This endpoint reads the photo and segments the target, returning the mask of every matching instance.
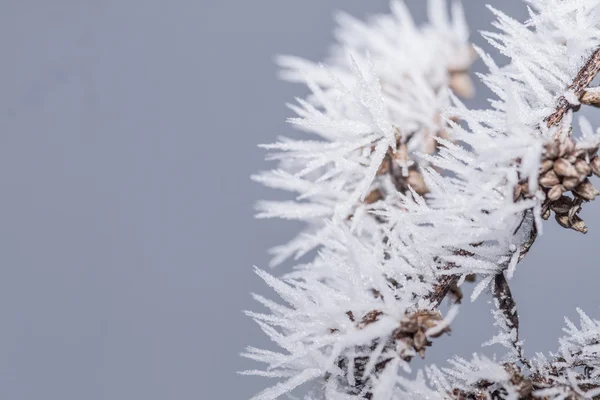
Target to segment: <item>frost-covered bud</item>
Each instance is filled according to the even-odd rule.
[[[570,162],[563,158],[558,158],[560,159],[555,160],[553,168],[557,175],[567,177],[572,177],[577,178],[579,175],[575,168]]]

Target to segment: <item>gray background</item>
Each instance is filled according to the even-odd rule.
[[[387,0],[233,1],[152,0],[58,1],[3,1],[0,7],[0,187],[0,399],[113,399],[247,399],[270,382],[264,379],[236,376],[235,371],[256,365],[237,356],[245,345],[269,345],[259,330],[240,310],[256,307],[248,292],[270,293],[252,272],[252,265],[267,267],[267,248],[291,237],[299,226],[281,221],[254,221],[252,207],[257,199],[283,197],[251,182],[248,175],[267,166],[256,144],[272,141],[278,134],[292,132],[283,120],[290,114],[283,103],[305,92],[302,87],[277,81],[272,56],[285,52],[322,60],[332,39],[332,11],[342,8],[359,17],[387,10]],[[600,204],[587,206],[584,214],[592,231],[585,236],[561,229],[551,222],[513,281],[528,353],[555,349],[564,315],[575,316],[575,307],[581,305],[598,318],[596,251],[600,237]],[[427,361],[441,362],[455,352],[466,357],[494,332],[486,296],[474,304],[466,304],[453,327],[454,332],[427,352]],[[488,27],[492,16],[480,0],[464,1],[473,31]],[[519,1],[495,0],[489,2],[523,20],[526,11]],[[418,20],[424,19],[424,1],[408,1]],[[489,94],[480,89],[476,105]],[[477,32],[474,41],[483,44]]]

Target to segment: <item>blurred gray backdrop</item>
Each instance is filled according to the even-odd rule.
[[[388,10],[387,0],[224,1],[158,0],[53,1],[3,1],[0,7],[0,186],[0,398],[14,400],[247,399],[270,383],[266,379],[237,376],[236,371],[256,365],[237,356],[246,345],[270,346],[263,334],[241,310],[258,307],[251,300],[249,292],[271,293],[252,272],[252,265],[267,267],[267,248],[290,238],[299,227],[290,222],[253,220],[253,205],[258,199],[283,197],[251,182],[248,175],[267,167],[257,146],[291,130],[283,121],[290,113],[283,104],[306,92],[303,87],[278,81],[272,57],[280,52],[322,60],[332,39],[332,11],[341,8],[359,17]],[[600,204],[596,203],[583,211],[591,231],[586,237],[548,223],[547,231],[518,270],[512,286],[520,308],[522,330],[527,352],[555,350],[564,315],[576,317],[575,307],[584,306],[590,315],[600,317],[597,289],[599,277],[596,252],[600,236]],[[495,332],[486,297],[473,304],[466,303],[453,327],[453,336],[442,339],[427,353],[427,362],[444,362],[453,352],[467,357]],[[476,31],[489,28],[491,16],[483,0],[464,0],[475,42],[487,48]],[[489,0],[493,5],[523,20],[527,15],[519,0]],[[418,21],[426,17],[424,0],[408,1]],[[473,104],[481,105],[488,93],[482,88]]]

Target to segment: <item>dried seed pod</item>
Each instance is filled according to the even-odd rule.
[[[571,224],[568,216],[564,214],[560,215],[561,214],[556,214],[555,217],[556,221],[563,227],[568,229],[571,228]]]
[[[376,189],[372,191],[364,198],[364,203],[368,204],[372,204],[380,200],[384,197],[382,192],[378,189]]]
[[[460,73],[453,73],[451,76],[449,86],[455,93],[461,97],[468,98],[472,98],[475,93],[475,88],[473,83],[468,73],[466,72],[462,72]]]
[[[588,233],[588,229],[585,223],[581,218],[576,215],[571,221],[571,229],[573,229],[584,234]]]
[[[590,165],[591,169],[593,173],[597,176],[600,176],[600,157],[595,157],[591,160]]]
[[[581,181],[577,178],[570,177],[568,178],[563,179],[562,184],[566,190],[572,190],[577,186],[578,186],[580,182]]]
[[[571,210],[573,206],[573,202],[570,198],[566,196],[562,196],[561,198],[554,202],[550,204],[550,209],[556,213],[559,214],[566,214]]]
[[[580,176],[584,176],[586,177],[590,175],[591,173],[591,168],[588,163],[585,160],[579,159],[574,164],[575,168],[580,175]]]
[[[554,164],[552,160],[546,159],[542,162],[542,163],[539,170],[540,175],[541,175],[552,169],[553,165]]]
[[[548,220],[551,214],[551,212],[549,208],[545,210],[542,215],[542,219],[547,220]]]
[[[576,146],[575,142],[572,139],[568,138],[567,139],[560,143],[559,146],[559,153],[561,157],[565,155],[565,154],[568,155],[574,152]]]
[[[582,198],[589,201],[594,200],[596,196],[600,193],[587,178],[586,180],[579,185],[573,191]]]
[[[558,184],[558,185],[553,186],[548,193],[548,199],[551,201],[555,201],[561,198],[562,194],[565,190],[565,189],[562,185]]]
[[[539,181],[542,186],[547,188],[552,187],[553,187],[561,182],[560,181],[557,175],[554,171],[555,170],[549,170],[543,175],[541,177]]]
[[[570,162],[563,158],[559,158],[554,162],[553,169],[557,175],[565,177],[573,177],[578,178],[579,174],[575,168]]]
[[[406,321],[402,321],[400,324],[400,328],[399,328],[402,333],[408,333],[413,334],[417,332],[419,328],[417,322],[411,319]]]
[[[387,174],[390,170],[390,161],[388,157],[385,157],[382,162],[377,172],[377,175],[382,175]]]
[[[545,154],[546,158],[551,159],[555,159],[559,157],[560,151],[558,143],[554,141],[545,146]]]
[[[575,153],[571,153],[564,156],[564,158],[572,164],[575,164],[578,159],[577,155]]]
[[[516,202],[518,201],[521,196],[522,192],[522,188],[521,185],[516,185],[513,192],[513,201]]]
[[[414,348],[418,351],[425,348],[427,344],[427,339],[425,333],[421,330],[420,330],[415,333],[414,338]]]

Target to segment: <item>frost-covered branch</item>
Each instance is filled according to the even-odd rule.
[[[449,16],[443,0],[430,0],[428,25],[416,26],[403,2],[391,1],[391,15],[375,17],[365,23],[340,13],[336,44],[327,63],[320,65],[289,56],[279,58],[284,79],[306,82],[312,94],[289,107],[298,115],[288,120],[310,138],[281,138],[277,143],[264,146],[278,166],[253,178],[266,185],[296,193],[292,201],[259,203],[259,217],[301,220],[308,227],[289,243],[274,249],[273,266],[289,258],[302,259],[293,271],[278,278],[258,269],[257,274],[282,297],[285,305],[255,294],[265,313],[247,312],[282,351],[249,348],[245,356],[267,364],[266,369],[245,372],[275,378],[280,382],[255,397],[260,400],[274,400],[306,382],[317,381],[317,399],[355,399],[456,398],[467,399],[584,398],[597,395],[596,377],[584,367],[596,368],[597,323],[582,315],[582,330],[569,326],[569,337],[562,339],[560,356],[527,358],[519,336],[518,311],[508,283],[519,264],[543,230],[543,222],[553,211],[558,224],[584,233],[588,230],[578,214],[582,206],[599,194],[588,178],[600,172],[600,136],[583,117],[574,128],[573,115],[582,104],[598,105],[595,88],[589,87],[600,68],[600,0],[528,0],[531,18],[523,24],[494,9],[496,32],[484,32],[484,37],[510,61],[499,67],[488,54],[476,49],[490,71],[479,78],[496,95],[485,110],[471,110],[450,92],[468,95],[473,91],[466,71],[474,59],[461,6],[455,1]],[[494,317],[500,332],[486,344],[502,344],[509,350],[501,362],[477,355],[470,361],[455,359],[450,368],[431,367],[409,379],[410,359],[423,354],[436,337],[448,331],[457,306],[444,316],[437,308],[450,293],[459,301],[463,282],[479,277],[470,299],[491,288],[495,301]]]

